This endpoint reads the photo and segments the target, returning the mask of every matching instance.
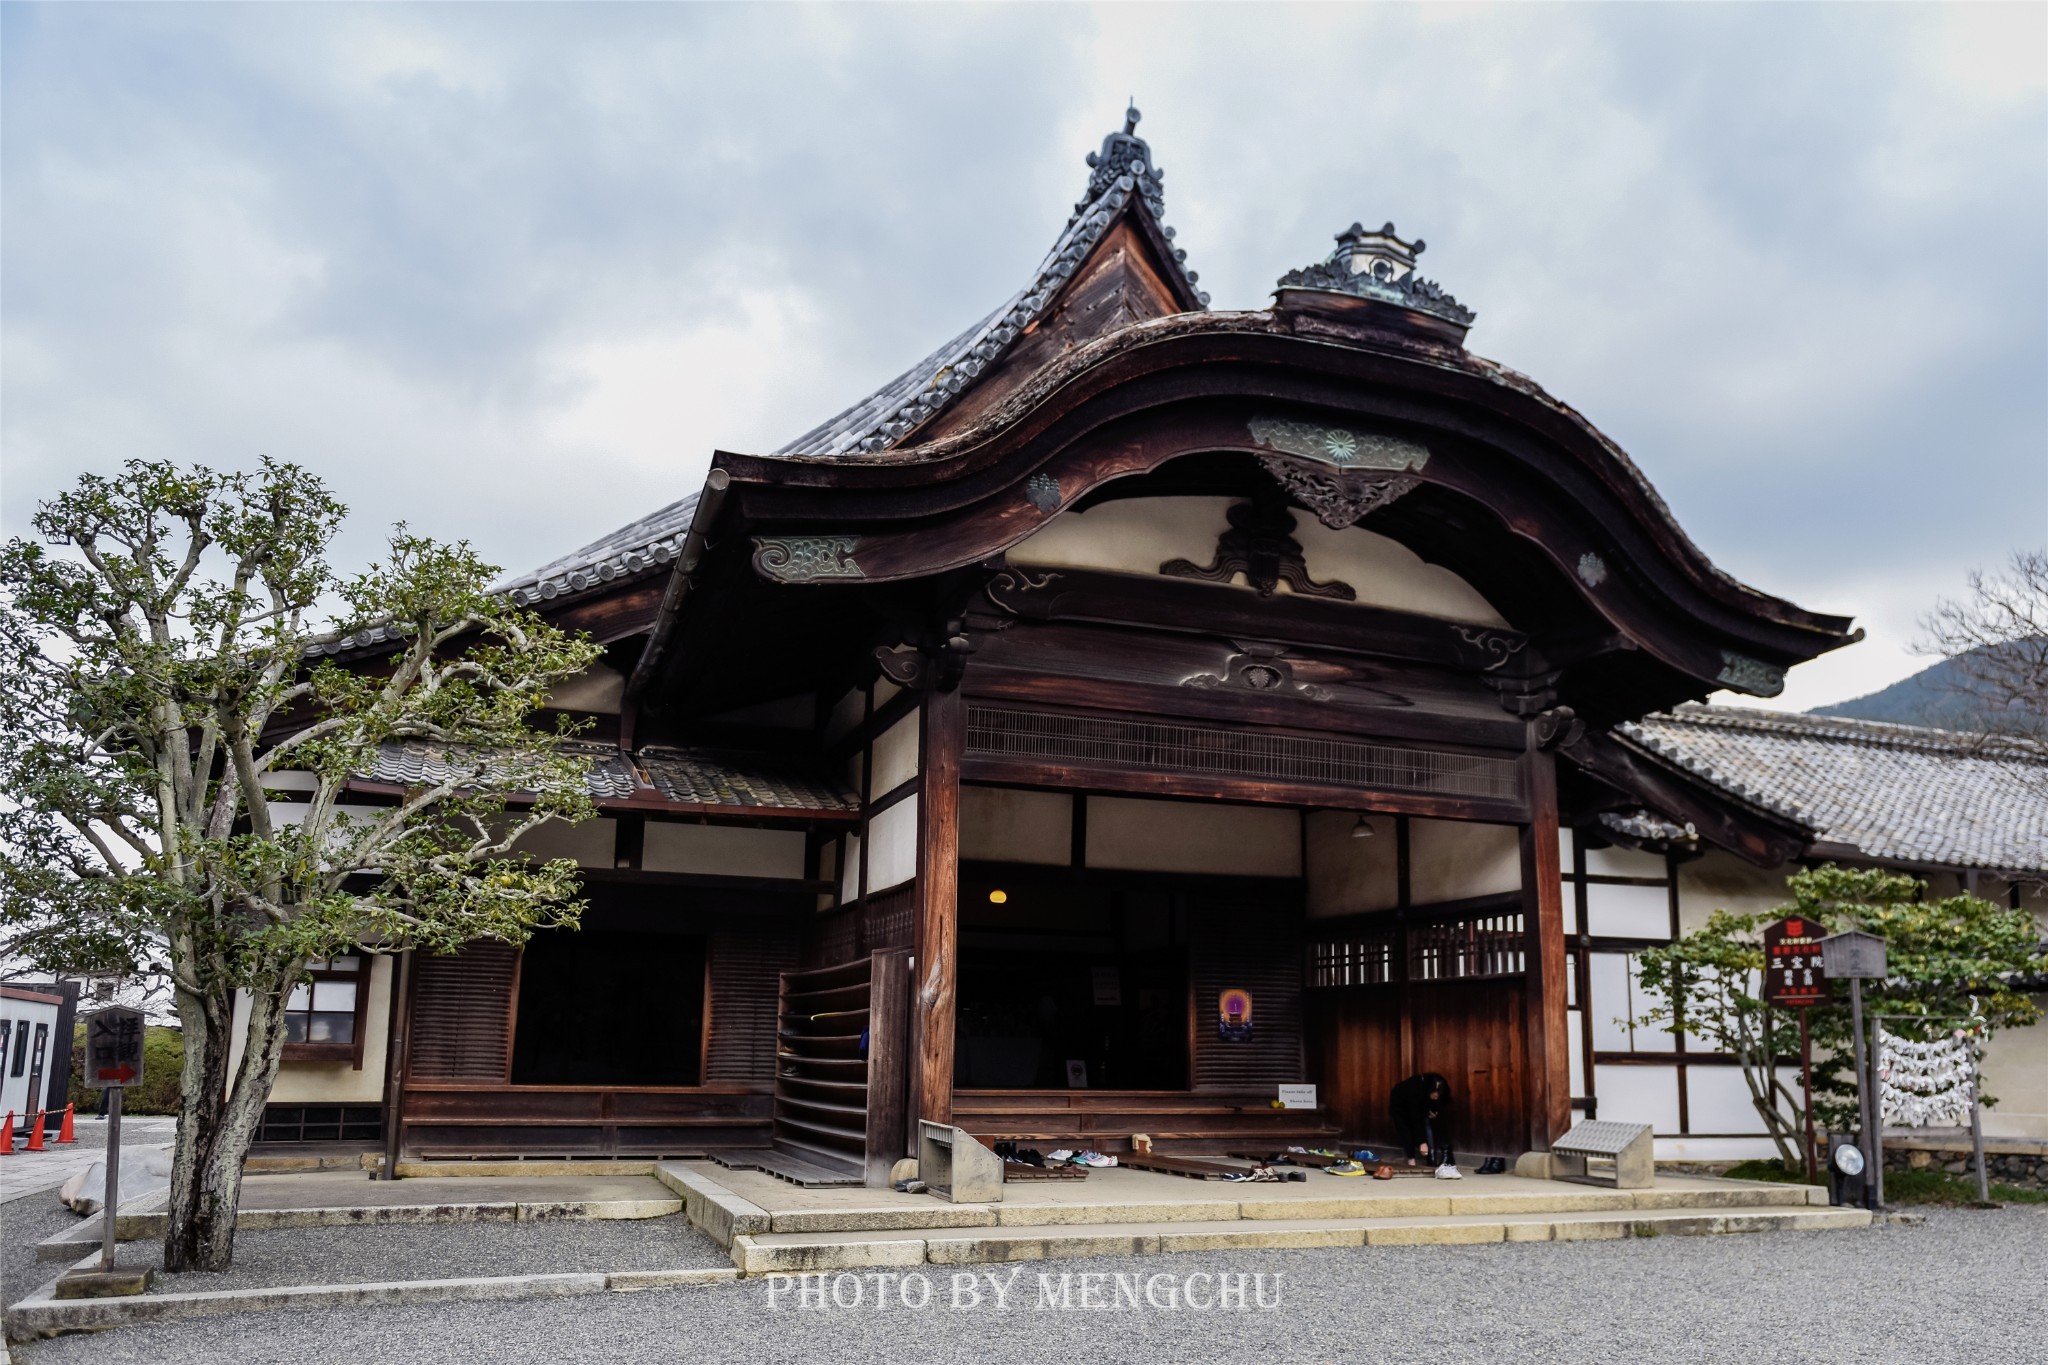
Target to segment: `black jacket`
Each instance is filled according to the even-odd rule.
[[[1398,1082],[1390,1091],[1390,1111],[1393,1122],[1404,1143],[1412,1149],[1421,1141],[1426,1123],[1434,1129],[1440,1144],[1444,1139],[1452,1096],[1447,1080],[1439,1073],[1423,1073]],[[1433,1102],[1428,1097],[1433,1089],[1441,1097]]]

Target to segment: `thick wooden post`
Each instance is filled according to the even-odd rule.
[[[927,692],[922,700],[917,901],[912,1016],[916,1050],[911,1079],[912,1101],[917,1118],[940,1123],[951,1123],[955,1052],[955,1006],[957,971],[957,920],[960,768],[965,739],[965,704],[958,690]]]
[[[1525,928],[1525,997],[1526,1067],[1530,1149],[1543,1151],[1570,1126],[1566,965],[1563,925],[1557,779],[1553,754],[1538,747],[1533,725],[1521,766],[1531,816],[1521,833],[1521,866]]]

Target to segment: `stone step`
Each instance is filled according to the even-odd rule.
[[[1872,1215],[1861,1209],[1780,1205],[1424,1217],[1232,1219],[1163,1225],[1158,1221],[1095,1224],[1083,1230],[1069,1226],[1008,1226],[984,1232],[953,1229],[878,1229],[822,1234],[768,1232],[735,1236],[730,1250],[744,1274],[825,1272],[869,1268],[987,1264],[1070,1257],[1248,1249],[1399,1246],[1614,1239],[1668,1235],[1709,1235],[1747,1232],[1839,1230],[1869,1226]]]

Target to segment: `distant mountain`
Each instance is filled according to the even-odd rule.
[[[1956,660],[1944,660],[1874,693],[1832,705],[1814,708],[1808,714],[1956,730],[1980,729],[1973,719],[1982,705],[1959,687],[1960,675]]]

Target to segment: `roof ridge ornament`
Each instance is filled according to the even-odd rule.
[[[1105,136],[1100,150],[1087,154],[1086,161],[1092,172],[1085,196],[1075,207],[1075,217],[1080,216],[1090,204],[1114,188],[1141,193],[1156,217],[1164,213],[1163,170],[1153,163],[1149,144],[1134,131],[1142,116],[1134,102],[1126,110],[1124,129]]]
[[[1427,330],[1447,335],[1462,345],[1465,332],[1476,319],[1476,313],[1461,304],[1439,285],[1416,273],[1416,259],[1427,245],[1421,239],[1401,240],[1392,221],[1373,232],[1356,222],[1336,237],[1337,247],[1324,261],[1283,274],[1275,287],[1282,307],[1328,309],[1339,295],[1347,312],[1352,298],[1373,305],[1388,305],[1412,315],[1421,315]]]

